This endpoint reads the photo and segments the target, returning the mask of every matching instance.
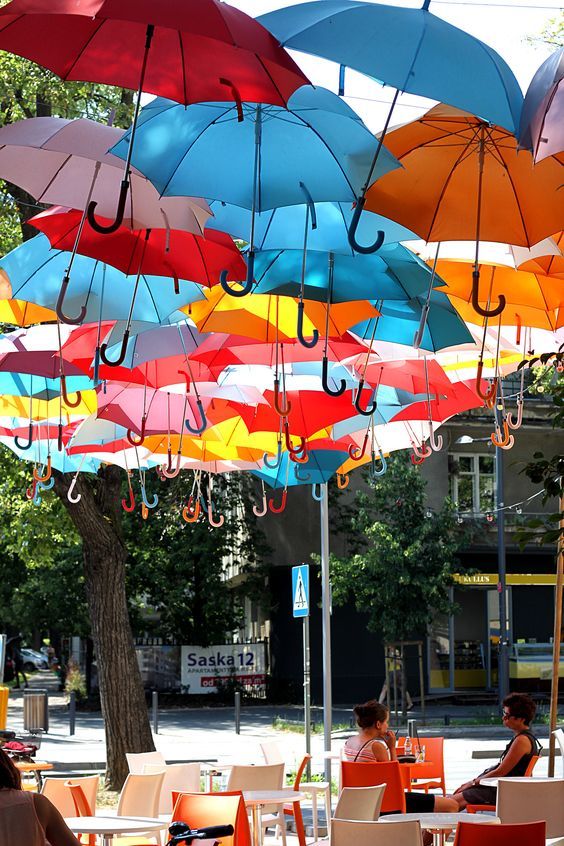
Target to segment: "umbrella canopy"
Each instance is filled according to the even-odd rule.
[[[162,195],[194,195],[221,200],[259,212],[281,206],[304,203],[303,183],[314,201],[352,200],[364,179],[378,142],[354,111],[336,95],[326,89],[307,86],[296,91],[288,102],[288,109],[266,105],[243,104],[244,121],[239,122],[237,108],[223,103],[202,103],[185,108],[169,100],[157,98],[141,110],[132,161],[135,166],[150,179]],[[397,166],[395,159],[384,149],[376,175],[380,175]],[[111,149],[113,153],[125,159],[128,152],[129,133]],[[257,147],[261,149],[257,169],[255,163]]]
[[[288,453],[283,453],[278,466],[272,469],[265,465],[261,469],[253,471],[253,475],[262,480],[272,488],[283,488],[306,484],[322,484],[328,481],[335,473],[339,467],[347,458],[347,450],[331,449],[321,449],[317,448],[308,453],[308,460],[307,465],[301,466],[292,463]]]
[[[72,0],[50,0],[47,8],[43,0],[13,0],[0,11],[0,48],[33,60],[67,80],[83,80],[137,89],[140,77],[144,76],[143,90],[185,103],[212,99],[223,100],[233,99],[233,88],[239,98],[257,102],[284,104],[290,94],[307,80],[290,57],[263,26],[239,10],[217,0],[198,0],[189,4],[171,0],[137,0],[132,4],[116,3],[111,0],[87,0],[78,4]]]
[[[243,280],[246,276],[246,266],[233,240],[223,232],[211,230],[204,237],[179,230],[158,229],[132,230],[122,226],[112,233],[103,235],[92,228],[89,223],[82,220],[82,213],[74,209],[54,207],[32,217],[28,222],[47,236],[52,247],[58,250],[72,251],[81,225],[78,254],[102,261],[117,268],[127,275],[139,273],[174,277],[176,281],[180,278],[209,286],[219,281],[219,274],[224,267],[228,272],[230,280]]]
[[[560,231],[552,238],[543,240],[534,246],[529,252],[517,247],[513,249],[516,264],[520,270],[525,270],[535,273],[539,272],[550,277],[564,279],[564,231]]]
[[[41,323],[56,321],[57,317],[55,312],[51,310],[23,300],[13,299],[0,299],[0,323],[16,325],[16,326],[25,327]],[[0,297],[2,294],[2,287],[3,281],[0,277]]]
[[[409,8],[350,0],[318,0],[289,6],[263,15],[259,19],[286,47],[326,58],[359,71],[399,90],[421,95],[457,106],[513,131],[517,128],[523,97],[516,79],[505,61],[491,48],[473,36],[431,13],[428,0],[419,8]]]
[[[90,198],[96,202],[99,213],[104,217],[112,217],[115,210],[115,197],[119,190],[123,172],[123,161],[106,151],[123,137],[124,130],[85,119],[69,120],[56,117],[40,117],[19,121],[0,128],[0,177],[20,186],[39,202],[84,210]],[[177,198],[161,198],[152,183],[133,169],[130,178],[130,193],[124,212],[123,224],[134,229],[167,227],[200,234],[211,214],[208,204],[203,200],[189,197]]]
[[[550,55],[535,74],[529,86],[524,101],[519,129],[519,144],[532,152],[535,162],[564,152],[564,46]]]
[[[561,164],[550,158],[535,167],[528,151],[518,152],[516,138],[503,128],[486,124],[478,118],[440,104],[417,120],[387,134],[386,143],[404,167],[382,177],[368,189],[366,207],[400,222],[428,241],[464,240],[477,239],[502,242],[529,247],[561,229],[564,216],[564,192],[558,190],[562,181]],[[481,199],[481,216],[477,230],[478,204]]]

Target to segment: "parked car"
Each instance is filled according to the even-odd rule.
[[[44,655],[41,653],[32,649],[26,648],[21,648],[21,653],[23,661],[23,666],[24,672],[32,672],[36,670],[44,670],[48,669],[48,663]]]

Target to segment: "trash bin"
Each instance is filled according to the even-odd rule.
[[[32,732],[37,731],[41,731],[48,732],[49,726],[48,703],[48,694],[47,690],[34,689],[36,690],[24,690],[23,705],[23,712],[24,730]]]
[[[4,686],[0,686],[0,730],[4,730],[6,728],[7,718],[7,713],[9,692],[9,688]]]

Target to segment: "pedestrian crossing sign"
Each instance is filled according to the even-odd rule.
[[[300,617],[305,617],[309,615],[309,565],[303,564],[292,568],[292,593],[293,615],[295,618]]]

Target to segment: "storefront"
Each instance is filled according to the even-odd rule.
[[[438,616],[433,622],[427,641],[428,690],[432,693],[460,690],[494,690],[497,683],[497,652],[500,626],[499,613],[498,574],[494,573],[479,573],[455,577],[458,585],[451,589],[451,598],[458,609],[451,616]],[[519,574],[507,574],[507,625],[510,645],[510,677],[513,688],[536,689],[550,678],[551,662],[555,575],[551,574]],[[559,674],[564,675],[564,661]]]

